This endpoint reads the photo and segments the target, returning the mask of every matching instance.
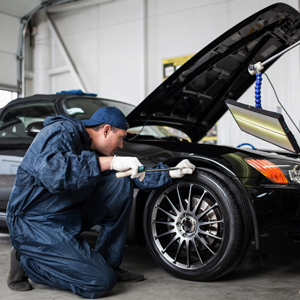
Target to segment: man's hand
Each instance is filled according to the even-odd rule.
[[[176,165],[176,168],[180,168],[181,169],[170,171],[169,170],[169,174],[171,178],[181,178],[185,175],[188,174],[192,174],[195,169],[195,167],[194,165],[190,163],[188,159],[185,159],[180,162],[180,163]]]
[[[112,170],[121,171],[125,171],[132,170],[132,173],[131,178],[138,178],[138,176],[140,181],[142,181],[143,180],[145,176],[145,172],[138,173],[138,167],[142,165],[139,160],[135,157],[128,157],[114,156],[110,166],[111,171]]]

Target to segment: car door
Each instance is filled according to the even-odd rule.
[[[13,106],[9,106],[3,109],[0,116],[0,229],[6,228],[5,215],[6,208],[11,191],[13,187],[18,167],[28,148],[33,140],[33,137],[28,136],[26,133],[26,128],[31,124],[37,122],[43,122],[47,116],[56,116],[57,114],[54,103],[46,102],[35,102],[29,103],[23,102]]]

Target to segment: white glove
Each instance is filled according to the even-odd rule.
[[[176,168],[180,168],[181,169],[170,171],[169,170],[169,174],[171,178],[181,178],[185,175],[188,174],[192,174],[195,169],[195,167],[193,164],[192,165],[188,159],[185,159],[180,162],[180,163],[176,165]]]
[[[142,165],[139,160],[135,157],[128,157],[114,156],[110,167],[111,170],[121,171],[125,171],[132,170],[131,178],[138,178],[139,176],[139,180],[142,181],[145,177],[145,172],[142,172],[138,173],[138,167]]]

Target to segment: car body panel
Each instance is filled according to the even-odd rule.
[[[250,166],[244,160],[244,158],[259,158],[263,157],[276,158],[280,155],[251,150],[244,150],[232,147],[198,144],[175,141],[166,141],[148,138],[141,136],[133,142],[124,142],[124,148],[118,151],[117,155],[124,156],[136,156],[146,167],[154,167],[160,162],[164,162],[170,166],[174,166],[181,160],[187,158],[198,167],[219,171],[240,182],[241,186],[245,188],[245,199],[251,207],[252,204],[255,212],[252,217],[258,225],[257,240],[258,241],[259,232],[265,230],[270,226],[277,226],[283,223],[288,219],[296,219],[300,217],[296,214],[300,204],[299,199],[300,187],[296,186],[292,187],[288,190],[283,186],[274,186],[270,188],[266,186],[272,186],[271,182]],[[4,213],[10,192],[13,186],[15,175],[0,175],[0,212]],[[16,164],[13,157],[18,161],[25,154],[30,142],[21,147],[17,145],[12,146],[0,147],[0,157],[7,157],[10,152],[11,160]],[[282,208],[278,212],[268,215],[268,207],[275,201]],[[137,237],[132,225],[131,227],[130,240],[132,241]],[[0,217],[0,227],[5,228],[5,221]],[[136,210],[136,203],[133,209]],[[288,157],[287,160],[293,160]],[[137,190],[134,195],[137,196]],[[266,195],[266,188],[268,191]]]

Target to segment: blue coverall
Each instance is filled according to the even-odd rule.
[[[13,246],[22,253],[20,262],[27,275],[33,282],[69,290],[85,298],[99,298],[108,294],[116,283],[116,276],[113,269],[120,265],[123,257],[132,202],[133,182],[129,177],[117,179],[114,171],[101,172],[98,156],[90,150],[91,140],[88,135],[83,124],[79,121],[65,116],[47,117],[44,123],[45,127],[36,137],[27,152],[18,169],[15,184],[7,207],[7,221]],[[143,182],[136,180],[136,184],[143,189],[150,189],[169,184],[173,181],[166,172],[153,172],[147,175]],[[81,232],[89,229],[97,223],[100,223],[100,232],[96,242],[95,249],[91,249],[87,243],[79,236]],[[162,163],[157,167],[165,167]]]

